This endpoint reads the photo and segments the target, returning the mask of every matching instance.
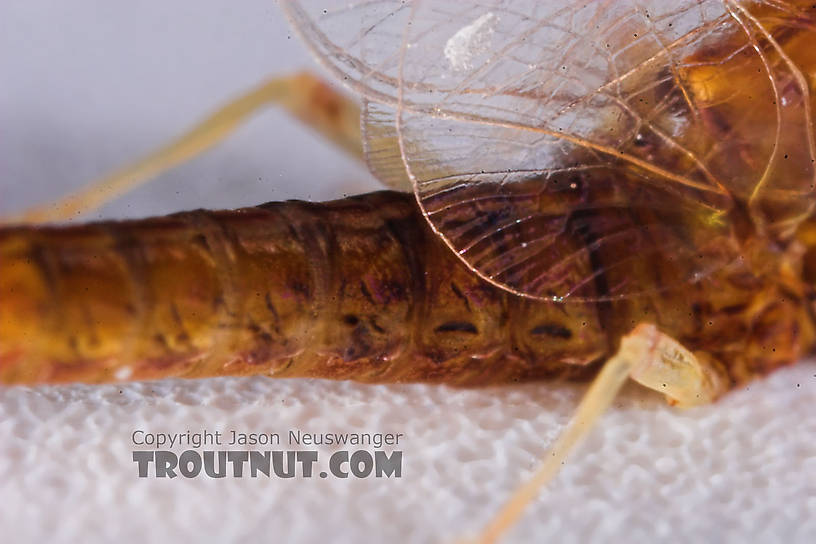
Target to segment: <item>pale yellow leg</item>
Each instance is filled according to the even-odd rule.
[[[641,324],[622,340],[618,353],[607,361],[583,398],[568,426],[559,437],[535,474],[510,499],[482,533],[479,542],[493,543],[520,518],[525,508],[557,473],[568,453],[584,439],[602,414],[611,403],[629,376],[647,387],[664,393],[672,404],[687,406],[712,402],[723,390],[715,373],[677,342],[650,324]]]
[[[299,73],[291,76],[271,79],[224,106],[171,143],[142,159],[89,184],[74,194],[52,204],[36,207],[3,222],[36,223],[64,220],[91,211],[148,181],[159,173],[188,160],[220,142],[249,117],[268,105],[280,106],[298,119],[317,130],[356,159],[363,160],[359,106],[350,99],[338,93],[317,77],[308,73]]]

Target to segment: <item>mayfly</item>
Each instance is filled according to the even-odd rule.
[[[7,227],[0,234],[0,378],[9,384],[252,374],[324,377],[374,382],[427,381],[467,385],[598,375],[574,430],[588,425],[628,375],[683,405],[706,403],[813,350],[814,336],[811,302],[816,260],[812,213],[814,176],[812,6],[805,3],[681,2],[676,4],[595,2],[580,6],[381,2],[333,6],[286,3],[291,19],[325,64],[363,97],[363,152],[372,171],[391,187],[412,187],[413,196],[389,191],[327,204],[277,203],[231,212],[195,212],[146,221],[69,227]],[[486,536],[497,535],[535,491],[527,486]],[[353,128],[336,136],[356,153]],[[226,112],[230,121],[246,113],[246,102]],[[531,484],[545,480],[556,463],[550,462]],[[150,174],[160,160],[149,166],[120,180]],[[67,202],[88,206],[100,193]],[[558,461],[567,444],[553,450]]]

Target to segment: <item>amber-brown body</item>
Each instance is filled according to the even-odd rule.
[[[229,212],[198,211],[142,221],[98,224],[66,228],[16,228],[0,230],[0,379],[7,383],[106,381],[120,378],[141,379],[256,374],[351,379],[368,382],[423,381],[480,384],[582,373],[582,365],[598,360],[609,350],[596,308],[545,305],[511,295],[478,279],[443,246],[420,216],[410,194],[382,192],[324,204],[276,203]]]
[[[639,321],[651,321],[717,366],[735,384],[792,361],[811,348],[813,335],[805,293],[792,290],[777,269],[762,278],[741,269],[723,271],[694,286],[613,302],[559,304],[518,297],[479,279],[443,245],[418,212],[411,194],[379,192],[324,204],[286,202],[227,212],[197,211],[141,221],[109,222],[71,227],[21,227],[0,229],[0,380],[5,383],[82,382],[260,374],[282,377],[316,377],[374,382],[426,381],[468,385],[482,385],[558,377],[587,378],[616,347],[617,339]],[[787,256],[779,255],[775,264],[785,268]]]

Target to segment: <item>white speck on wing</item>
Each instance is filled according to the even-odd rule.
[[[457,71],[472,69],[472,58],[490,49],[490,43],[498,17],[491,12],[484,14],[471,23],[459,29],[446,43],[444,50],[445,56],[453,69]]]

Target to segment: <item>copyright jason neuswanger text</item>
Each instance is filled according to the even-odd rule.
[[[404,438],[404,433],[312,433],[295,429],[282,433],[264,433],[229,431],[188,431],[177,433],[153,432],[137,429],[132,432],[131,441],[137,449],[133,451],[133,462],[137,464],[139,477],[172,478],[224,478],[229,477],[310,478],[314,477],[357,478],[402,478],[402,451],[395,449]],[[266,447],[286,446],[290,449],[249,449],[257,446]],[[318,449],[301,449],[315,446],[322,448],[341,448],[329,452]],[[213,449],[225,446],[231,449]]]

